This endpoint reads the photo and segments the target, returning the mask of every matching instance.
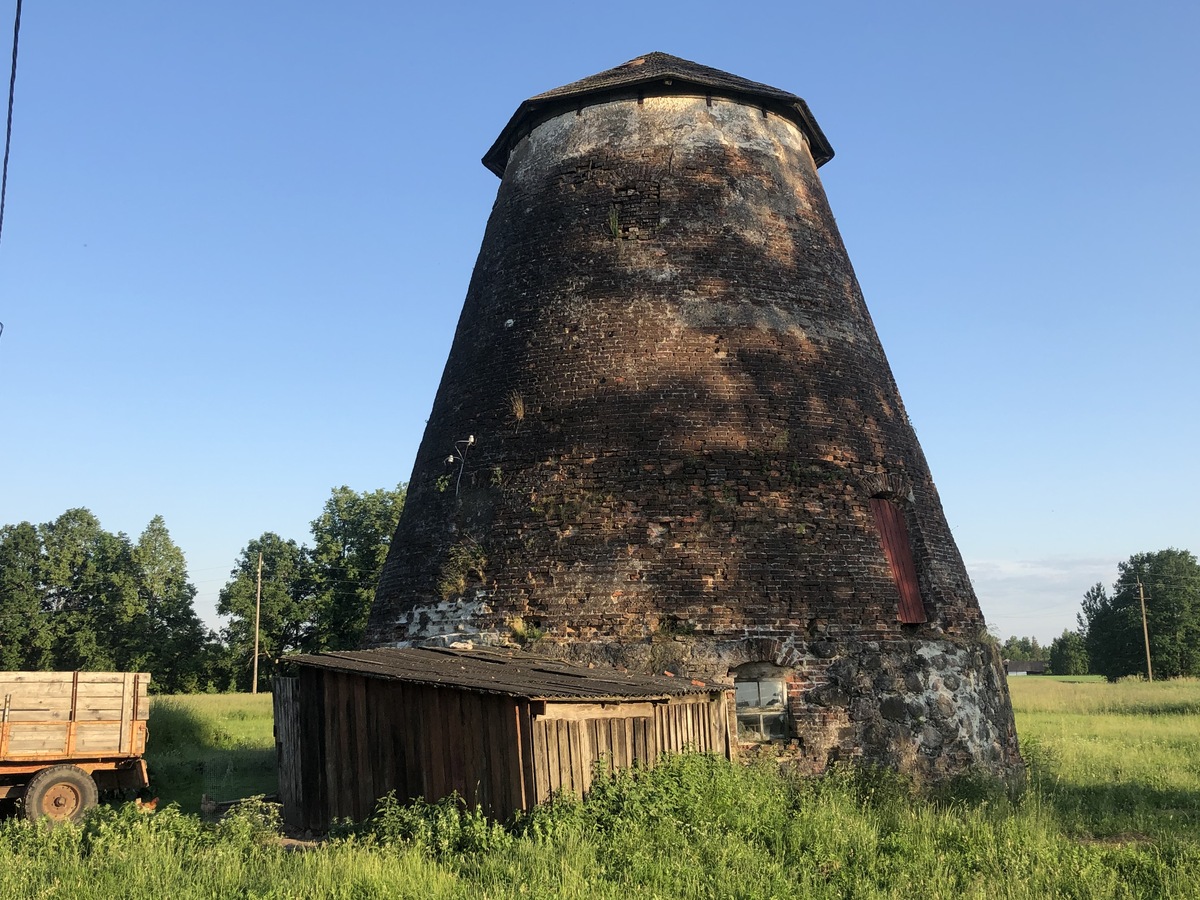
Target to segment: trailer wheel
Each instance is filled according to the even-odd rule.
[[[24,794],[23,811],[26,818],[34,822],[45,817],[53,824],[69,821],[79,822],[86,811],[98,803],[98,791],[95,781],[87,772],[75,766],[59,765],[38,771],[30,780]]]

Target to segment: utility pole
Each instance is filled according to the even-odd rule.
[[[252,686],[252,694],[258,694],[258,674],[259,640],[263,556],[261,550],[258,560],[255,617],[254,644]]]
[[[1140,573],[1137,576],[1137,582],[1139,590],[1139,598],[1141,606],[1141,611],[1145,645],[1147,676],[1149,682],[1153,682],[1153,677],[1151,664],[1150,649],[1145,601],[1143,586],[1140,580]]]

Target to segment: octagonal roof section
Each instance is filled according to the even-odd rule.
[[[487,168],[502,178],[512,148],[538,124],[566,109],[577,108],[618,98],[673,95],[691,95],[723,98],[764,108],[792,120],[804,133],[818,167],[833,157],[834,152],[803,99],[788,92],[661,52],[652,52],[605,71],[531,97],[522,103],[482,160]]]

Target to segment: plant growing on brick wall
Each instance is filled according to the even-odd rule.
[[[513,616],[506,622],[515,641],[523,646],[527,646],[541,639],[544,635],[544,631],[528,622],[522,616]]]
[[[618,205],[614,204],[610,206],[608,221],[608,226],[610,233],[614,240],[621,240],[622,234],[620,224],[620,217]]]
[[[513,389],[507,396],[510,412],[516,424],[516,430],[519,430],[526,413],[525,401],[523,395],[519,392]]]
[[[485,578],[485,568],[488,562],[486,554],[479,542],[468,537],[451,547],[441,571],[441,577],[438,584],[438,591],[443,600],[448,600],[465,592],[469,583],[473,579],[483,582]]]

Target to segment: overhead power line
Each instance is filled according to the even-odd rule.
[[[8,169],[10,154],[18,52],[22,0],[16,0],[12,48],[12,54],[7,111],[5,143],[2,167],[0,171],[0,238],[2,235],[7,186]],[[0,335],[3,334],[4,326],[0,321]]]
[[[12,132],[15,85],[17,71],[19,36],[22,4],[22,0],[17,0],[16,5],[13,35],[11,64],[7,111],[5,145],[2,168],[0,172],[0,240],[2,236]]]

